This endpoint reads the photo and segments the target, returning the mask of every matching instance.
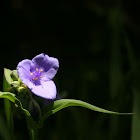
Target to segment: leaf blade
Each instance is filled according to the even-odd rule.
[[[13,81],[10,74],[13,72],[9,69],[5,68],[4,69],[4,75],[6,80],[8,84],[12,84],[10,83],[13,82]]]
[[[43,125],[43,123],[45,120],[46,119],[51,115],[55,113],[60,110],[70,106],[77,106],[86,108],[92,110],[99,112],[110,114],[119,115],[131,115],[134,113],[121,113],[107,110],[100,108],[85,102],[80,100],[70,99],[60,99],[62,100],[58,100],[43,108],[45,109],[42,110],[42,114],[44,114],[40,119],[37,125],[39,126],[37,127],[41,128]]]

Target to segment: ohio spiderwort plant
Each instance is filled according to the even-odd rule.
[[[41,53],[33,58],[32,60],[26,59],[19,62],[17,66],[17,70],[12,71],[8,69],[4,68],[4,73],[5,77],[4,81],[4,92],[0,92],[0,98],[4,98],[7,99],[12,102],[13,104],[10,104],[11,103],[5,104],[5,112],[12,112],[16,114],[16,112],[23,116],[19,110],[19,109],[25,114],[26,120],[28,127],[29,135],[31,140],[37,140],[38,129],[42,127],[45,120],[51,115],[55,113],[60,110],[69,106],[79,106],[90,109],[96,111],[104,113],[120,115],[129,115],[134,113],[120,113],[106,110],[87,103],[79,100],[69,99],[62,99],[55,101],[56,100],[57,90],[55,84],[52,80],[56,74],[59,68],[59,62],[57,58],[51,57],[43,53]],[[10,131],[12,136],[12,130],[13,118],[11,114],[10,113],[6,113],[7,123],[9,125],[8,128]],[[46,106],[42,106],[42,101],[47,99],[50,101],[49,105],[45,102]],[[32,94],[32,93],[36,95],[37,99],[33,99]],[[10,111],[12,110],[11,105],[12,105],[13,108],[14,103],[15,106],[14,111]],[[41,103],[38,103],[38,99],[41,99]],[[8,122],[11,121],[10,123]]]
[[[17,72],[19,75],[20,80],[21,78],[22,83],[23,83],[36,95],[46,99],[55,99],[56,97],[57,92],[55,84],[52,80],[56,74],[59,67],[59,62],[57,58],[50,57],[47,55],[43,53],[40,54],[36,56],[31,60],[27,59],[20,61],[17,67]]]

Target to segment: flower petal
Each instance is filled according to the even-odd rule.
[[[56,97],[56,93],[57,93],[55,84],[54,83],[51,79],[50,81],[46,81],[45,83],[45,81],[41,81],[41,85],[35,86],[31,89],[32,92],[38,96],[39,96],[46,99],[55,99]]]
[[[59,62],[57,58],[49,57],[48,58],[47,54],[44,60],[46,64],[44,65],[45,67],[45,72],[47,73],[45,73],[47,78],[49,79],[53,79],[57,72],[59,67]]]
[[[32,61],[31,67],[32,69],[33,70],[37,68],[42,67],[45,55],[46,54],[42,53],[38,55],[33,58]]]
[[[32,66],[31,64],[32,70],[33,70],[37,68],[43,68],[44,71],[42,73],[43,77],[42,80],[47,80],[45,81],[53,79],[56,74],[59,67],[59,62],[57,58],[49,57],[49,56],[42,53],[38,55],[32,59]]]
[[[19,74],[19,78],[20,78],[22,82],[30,88],[34,87],[33,86],[33,84],[30,80],[30,72],[31,60],[25,59],[26,60],[22,60],[21,63],[20,61],[17,67],[17,73]]]

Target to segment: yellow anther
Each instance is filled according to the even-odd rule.
[[[44,69],[39,70],[42,72],[43,70]]]
[[[39,76],[42,78],[43,78],[43,76]]]
[[[35,78],[33,78],[33,80],[37,80],[39,78],[37,77]]]
[[[30,73],[30,75],[33,75],[33,73]]]
[[[35,70],[38,71],[38,68]]]

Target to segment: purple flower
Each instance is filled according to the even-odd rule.
[[[56,98],[56,94],[57,92],[56,87],[53,81],[52,80],[56,74],[59,67],[59,63],[58,59],[51,57],[42,53],[36,56],[31,60],[27,59],[20,61],[17,67],[17,71],[22,82],[23,83],[36,95],[46,99],[54,99]]]

